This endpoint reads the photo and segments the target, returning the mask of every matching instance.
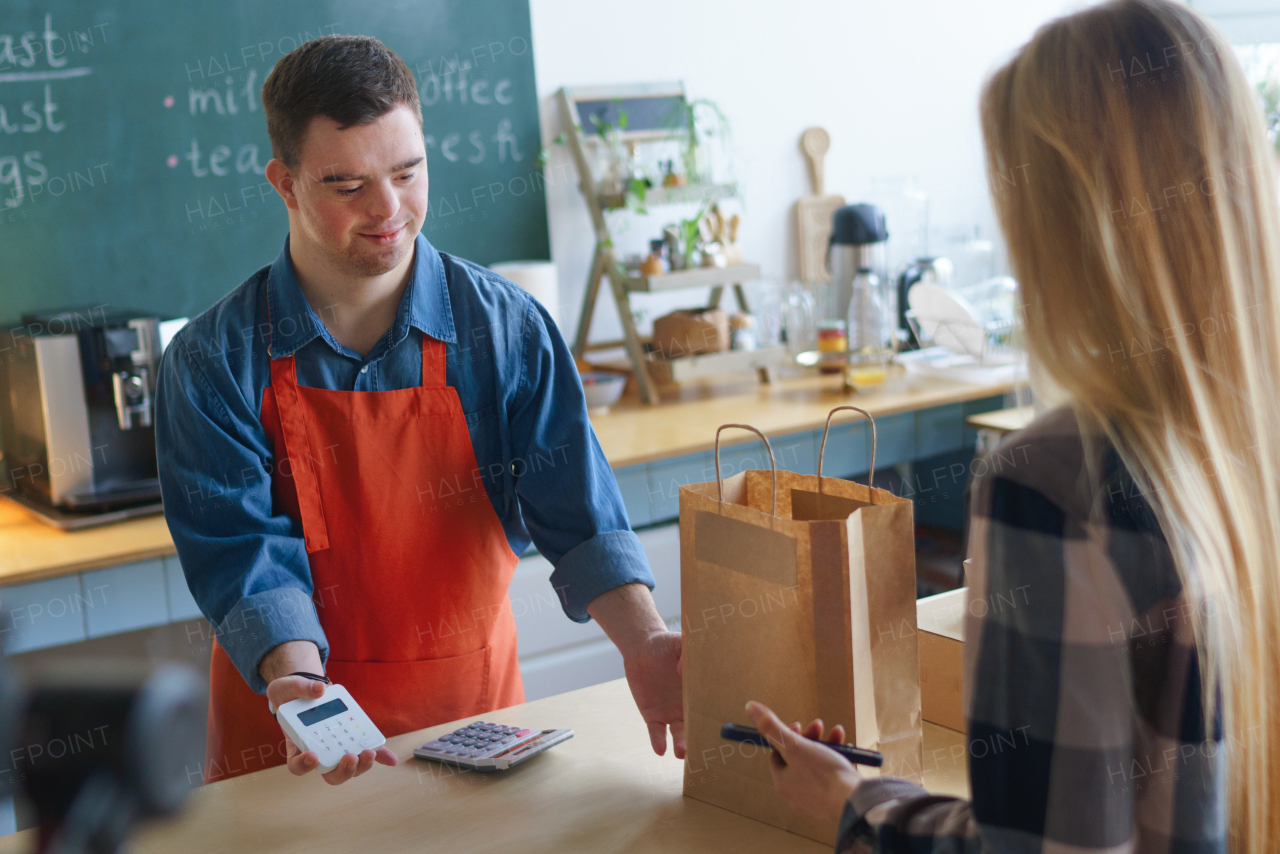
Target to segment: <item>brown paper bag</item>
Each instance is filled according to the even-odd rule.
[[[680,517],[684,716],[688,746],[683,794],[832,845],[836,828],[793,811],[774,788],[765,749],[719,738],[723,723],[748,723],[743,705],[753,699],[772,707],[786,723],[821,718],[828,727],[843,723],[850,742],[885,754],[882,771],[860,767],[860,774],[882,773],[921,782],[922,738],[915,600],[915,564],[912,502],[887,491],[821,475],[827,435],[825,431],[817,477],[777,470],[767,437],[748,425],[723,425],[716,433],[716,481],[680,487]],[[771,471],[749,470],[720,481],[719,434],[732,426],[757,432],[769,451]],[[877,439],[872,421],[872,474]]]

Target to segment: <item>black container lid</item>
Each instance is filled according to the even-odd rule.
[[[878,207],[870,204],[855,204],[842,207],[834,211],[831,244],[855,244],[860,245],[881,242],[888,238],[884,214]]]

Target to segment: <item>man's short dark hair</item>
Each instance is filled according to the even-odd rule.
[[[273,155],[292,169],[299,162],[303,140],[312,118],[319,115],[334,119],[342,128],[371,123],[400,105],[409,106],[422,121],[421,106],[413,73],[398,56],[377,39],[365,36],[330,35],[307,42],[280,59],[268,76],[263,86],[262,99]]]

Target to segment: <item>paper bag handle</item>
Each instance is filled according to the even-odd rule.
[[[765,435],[755,427],[743,424],[724,424],[717,429],[715,440],[715,467],[719,502],[723,504],[723,482],[721,477],[720,454],[720,434],[724,429],[735,428],[748,430],[758,435],[765,445],[769,455],[770,462],[773,479],[772,517],[777,515],[777,470],[773,452],[769,441]]]
[[[822,491],[822,470],[825,451],[831,420],[835,413],[842,410],[856,411],[866,417],[871,426],[871,452],[870,469],[868,477],[868,483],[872,500],[874,504],[874,490],[873,486],[877,443],[876,428],[873,418],[866,410],[850,405],[843,405],[834,408],[829,412],[820,449],[818,464],[818,476],[819,480],[818,489],[820,495]]]

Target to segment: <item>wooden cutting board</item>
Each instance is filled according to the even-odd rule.
[[[807,159],[814,193],[797,201],[796,206],[800,279],[805,282],[827,282],[830,278],[826,263],[827,248],[832,228],[832,217],[835,210],[845,205],[845,199],[839,195],[824,195],[824,158],[830,144],[829,135],[825,129],[816,126],[808,129],[801,135],[800,146]]]

